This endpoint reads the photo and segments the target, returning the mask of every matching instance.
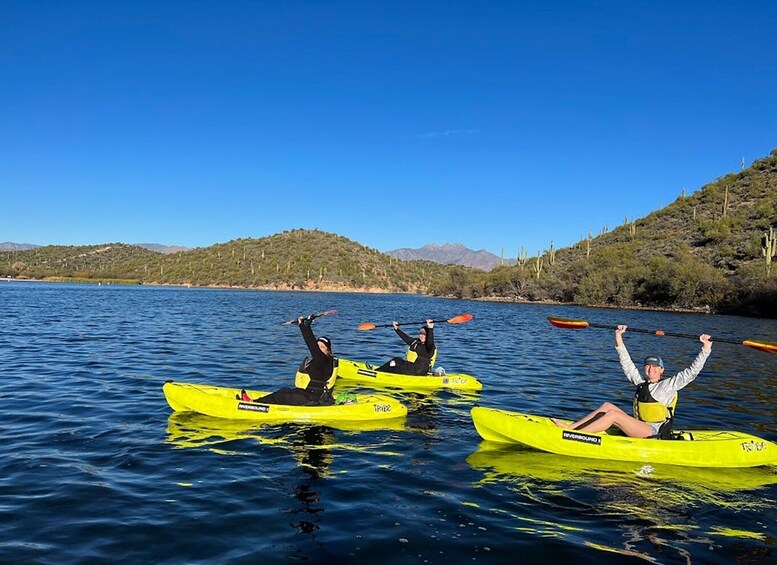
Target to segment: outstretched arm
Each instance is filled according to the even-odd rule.
[[[396,322],[394,322],[394,329],[395,331],[398,335],[407,345],[411,345],[413,341],[413,339],[411,338],[399,328]]]
[[[644,379],[640,374],[638,369],[634,364],[626,348],[622,337],[628,327],[625,325],[619,325],[615,331],[616,349],[622,369],[628,380],[633,384],[638,385],[642,383]]]
[[[685,369],[669,379],[666,380],[674,390],[680,390],[696,378],[703,368],[705,363],[711,352],[712,342],[709,335],[703,333],[699,339],[702,344],[701,350],[689,368]]]
[[[625,332],[627,328],[627,325],[621,325],[623,324],[617,326],[615,333],[616,347],[624,347],[624,343],[622,337]]]
[[[303,338],[313,358],[326,357],[320,349],[317,343],[311,327],[312,319],[308,317],[306,318],[300,317],[298,320],[298,324],[300,328]]]
[[[435,349],[434,334],[433,327],[434,329],[434,320],[428,319],[426,325],[427,330],[426,333],[426,340],[425,344],[427,352],[433,353]]]

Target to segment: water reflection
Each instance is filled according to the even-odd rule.
[[[579,543],[595,549],[652,560],[657,550],[671,550],[679,560],[690,562],[689,546],[697,543],[713,548],[723,536],[739,538],[740,545],[764,540],[765,516],[774,508],[773,491],[765,487],[777,484],[777,473],[773,467],[734,469],[712,469],[589,459],[564,456],[483,441],[466,459],[470,467],[482,473],[482,478],[473,486],[490,489],[507,488],[516,499],[516,505],[552,513],[558,520],[526,524],[526,517],[516,513],[514,517],[522,530],[539,535],[581,539]],[[612,527],[621,531],[622,548],[592,540],[603,522],[613,522]],[[753,529],[729,530],[726,523],[742,523],[744,516]],[[716,507],[716,516],[699,515],[698,509]]]
[[[192,412],[172,412],[168,418],[166,442],[178,448],[192,448],[207,447],[220,452],[225,450],[215,447],[231,441],[250,439],[264,445],[273,445],[287,448],[293,451],[305,442],[300,442],[298,434],[311,429],[320,429],[339,430],[352,432],[386,430],[401,431],[406,429],[406,421],[405,417],[388,420],[362,421],[357,422],[339,421],[320,423],[316,425],[306,424],[269,424],[246,420],[236,420],[216,418]],[[314,443],[318,440],[315,433],[307,436],[303,433],[301,437],[310,437],[313,445],[323,445]],[[344,444],[338,444],[342,448],[347,448]]]
[[[294,495],[302,507],[292,511],[292,514],[302,514],[303,518],[291,524],[303,534],[313,534],[319,530],[320,514],[325,510],[321,502],[321,492],[314,486],[317,481],[327,476],[334,457],[331,448],[336,442],[336,437],[333,429],[323,426],[304,426],[297,429],[290,446],[295,459],[308,478],[294,487]]]
[[[559,455],[484,441],[466,460],[472,468],[486,472],[481,484],[502,480],[528,484],[570,482],[607,487],[634,488],[644,495],[646,491],[661,490],[662,500],[669,496],[677,503],[733,492],[756,489],[777,483],[777,474],[773,468],[765,467],[734,469],[717,469],[591,459]]]
[[[384,441],[373,441],[366,447],[348,439],[359,432],[381,431],[406,431],[405,418],[359,422],[332,422],[325,425],[299,424],[272,425],[248,421],[215,418],[191,412],[173,412],[168,418],[166,442],[179,449],[206,449],[220,455],[238,455],[252,457],[256,455],[255,451],[246,448],[246,440],[267,446],[280,447],[290,452],[303,474],[301,479],[289,485],[293,499],[299,503],[287,511],[294,517],[290,524],[293,529],[310,537],[310,542],[320,545],[315,536],[319,529],[325,506],[322,500],[321,481],[333,475],[332,467],[337,451],[376,451],[384,445]]]
[[[467,417],[474,403],[478,401],[481,395],[481,391],[476,391],[441,389],[414,389],[407,387],[397,387],[386,385],[374,385],[370,386],[342,381],[337,381],[334,393],[346,392],[357,394],[372,394],[376,392],[393,396],[408,408],[407,427],[409,431],[430,435],[434,435],[439,430],[441,417],[452,410],[462,413]]]

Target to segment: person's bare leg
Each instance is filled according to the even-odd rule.
[[[629,437],[645,438],[652,435],[652,427],[648,424],[632,417],[626,414],[621,410],[615,411],[613,410],[606,413],[595,421],[580,429],[580,431],[595,433],[607,430],[613,425],[617,426],[620,429]]]
[[[563,422],[556,418],[550,418],[551,421],[557,426],[564,429],[568,429],[570,428],[570,424]]]
[[[625,414],[620,408],[609,402],[605,402],[595,410],[572,424],[565,424],[557,419],[551,417],[551,421],[558,426],[567,429],[577,429],[577,427],[587,423],[598,414],[603,412],[605,413],[613,410]]]

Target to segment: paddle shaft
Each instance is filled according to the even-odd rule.
[[[590,323],[584,320],[571,319],[549,316],[548,321],[555,327],[563,329],[578,330],[590,327],[617,330],[619,326]],[[710,339],[713,342],[719,342],[742,345],[768,353],[777,354],[777,343],[768,342],[750,339],[744,340],[726,338]],[[635,328],[627,328],[629,331],[654,335],[697,339],[696,335],[692,334],[676,333],[668,332],[661,330],[650,330]]]
[[[407,325],[416,325],[425,324],[428,320],[424,320],[419,322],[401,322],[397,323],[398,326]],[[374,326],[375,328],[386,327],[393,327],[393,324],[380,324]],[[433,323],[444,323],[448,322],[447,318],[446,320],[433,320]]]
[[[321,317],[336,313],[336,310],[330,310],[309,316],[311,321],[319,317]],[[293,319],[295,320],[290,320],[282,323],[282,325],[299,325],[299,319]]]
[[[680,333],[667,332],[662,330],[651,330],[627,327],[627,332],[642,333],[663,336],[686,338],[698,340],[699,335]],[[725,338],[709,338],[713,342],[720,342],[736,344],[743,344],[742,340],[729,339]],[[619,326],[591,323],[587,323],[588,327],[616,330]]]

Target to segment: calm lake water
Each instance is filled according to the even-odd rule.
[[[716,471],[575,459],[481,443],[468,413],[473,404],[573,418],[609,399],[627,408],[632,392],[618,365],[612,331],[595,329],[571,332],[550,327],[548,315],[714,336],[777,341],[777,321],[745,318],[471,302],[412,296],[274,292],[0,282],[0,435],[0,562],[307,562],[476,563],[570,561],[685,563],[774,563],[777,559],[777,476],[774,469]],[[358,323],[447,318],[467,311],[475,316],[469,324],[438,326],[439,366],[479,376],[485,387],[480,395],[396,393],[410,409],[406,421],[381,429],[358,431],[292,424],[266,427],[171,412],[161,391],[165,379],[268,390],[289,386],[306,349],[296,327],[280,325],[286,319],[335,308],[339,314],[315,321],[314,331],[331,336],[336,356],[377,362],[403,353],[403,345],[390,329],[357,332]],[[741,430],[777,442],[777,357],[736,345],[716,344],[702,375],[681,394],[677,427]],[[700,349],[697,341],[626,333],[626,342],[635,360],[656,351],[664,357],[669,375],[686,367]]]

